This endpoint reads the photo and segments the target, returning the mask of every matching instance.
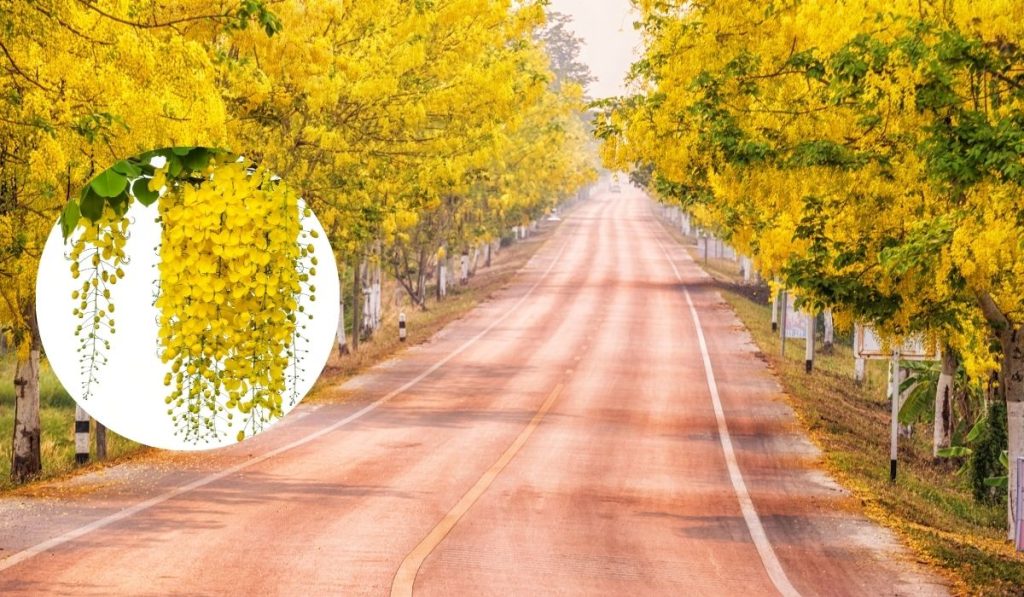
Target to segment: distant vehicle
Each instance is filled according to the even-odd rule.
[[[621,186],[618,184],[615,184],[611,185],[610,190],[613,193],[621,193]]]
[[[546,219],[553,222],[561,221],[561,219],[558,215],[558,213],[557,209],[553,209],[549,216]]]

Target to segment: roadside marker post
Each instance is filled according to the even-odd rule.
[[[816,318],[816,314],[812,313],[806,313],[806,322],[805,357],[805,371],[810,374],[813,370],[813,366],[815,354]]]
[[[897,350],[893,350],[890,367],[891,395],[891,416],[890,439],[890,482],[896,482],[898,448],[899,422],[898,418],[900,407],[900,352]]]
[[[80,406],[76,405],[75,418],[75,443],[76,451],[75,460],[78,465],[82,465],[87,463],[89,459],[89,444],[90,418],[87,412]]]
[[[398,334],[399,332],[399,338],[401,342],[405,342],[407,338],[406,316],[403,312],[399,314],[398,324],[399,326]]]
[[[779,309],[781,292],[776,292],[773,297],[771,303],[771,329],[773,333],[778,332],[779,318]]]

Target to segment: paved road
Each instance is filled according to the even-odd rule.
[[[133,463],[74,480],[47,497],[0,500],[0,575],[0,594],[45,593],[86,595],[147,594],[421,595],[843,595],[944,594],[944,588],[908,559],[889,534],[857,515],[851,499],[814,465],[818,454],[803,436],[748,336],[693,262],[661,227],[645,197],[628,189],[622,194],[600,194],[568,216],[509,287],[430,341],[346,384],[357,399],[341,405],[302,407],[272,431],[238,446],[207,455]]]

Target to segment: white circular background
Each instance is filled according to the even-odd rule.
[[[59,223],[50,233],[41,258],[37,281],[36,308],[43,348],[54,372],[69,394],[94,418],[116,433],[142,444],[171,450],[203,450],[236,443],[236,429],[231,427],[225,435],[197,445],[178,437],[164,401],[170,390],[162,381],[169,368],[158,356],[158,310],[153,304],[158,272],[161,226],[157,221],[157,204],[146,207],[134,201],[128,213],[131,222],[125,250],[131,261],[122,266],[126,276],[111,288],[117,333],[110,338],[109,362],[98,369],[98,381],[87,400],[83,400],[81,362],[74,330],[80,322],[72,313],[75,305],[70,293],[81,288],[81,280],[72,279],[67,255],[72,245],[63,241]],[[300,302],[314,319],[299,316],[306,342],[299,347],[307,350],[301,361],[302,372],[296,383],[300,399],[306,395],[322,371],[333,345],[338,322],[339,282],[334,255],[320,222],[315,216],[303,220],[305,228],[320,233],[313,241],[318,264],[310,282],[316,286],[316,301],[305,299]],[[285,414],[296,406],[285,397],[283,407]]]

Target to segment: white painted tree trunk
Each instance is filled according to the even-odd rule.
[[[472,255],[470,260],[469,276],[475,276],[478,266],[480,254],[480,250],[479,245],[475,245],[472,250]]]
[[[1016,511],[1015,499],[1017,483],[1022,482],[1017,477],[1017,460],[1024,456],[1024,402],[1013,400],[1007,400],[1008,424],[1008,458],[1009,468],[1008,487],[1009,491],[1008,508],[1008,521],[1009,525],[1008,536],[1011,540],[1015,538],[1014,534],[1017,517],[1022,514]]]
[[[381,328],[382,321],[383,310],[382,287],[382,281],[383,275],[382,266],[378,258],[378,260],[373,267],[373,278],[372,295],[373,317],[372,324],[375,331]]]
[[[949,448],[951,441],[952,417],[951,404],[954,387],[954,380],[958,364],[956,355],[947,347],[942,352],[942,366],[937,385],[934,406],[933,445],[933,457],[938,458],[940,449]]]
[[[14,382],[15,390],[15,405],[12,456],[11,478],[16,483],[21,483],[40,473],[42,468],[41,457],[41,441],[39,379],[40,342],[33,331],[33,336],[27,358],[18,357],[16,360]]]
[[[447,271],[446,260],[442,259],[438,263],[439,271],[438,292],[439,298],[443,298],[447,296]]]
[[[832,314],[830,310],[826,310],[823,315],[823,350],[824,354],[832,354],[834,343],[834,323]]]
[[[339,301],[339,316],[336,334],[336,337],[339,350],[339,354],[344,355],[349,354],[349,349],[347,343],[345,324],[344,292],[340,292]]]
[[[470,260],[468,253],[463,253],[460,257],[460,284],[464,285],[468,284],[470,268],[469,264]]]
[[[854,365],[854,380],[856,384],[861,384],[865,381],[866,377],[866,359],[860,358],[856,358]]]

